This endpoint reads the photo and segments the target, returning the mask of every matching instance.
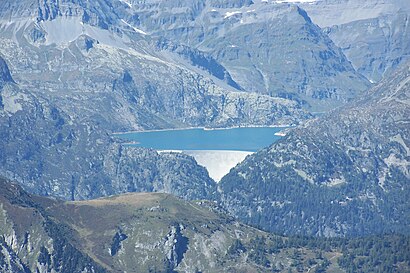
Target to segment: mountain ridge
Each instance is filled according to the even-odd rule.
[[[17,185],[0,177],[0,218],[5,224],[0,226],[0,270],[5,273],[52,272],[167,272],[269,272],[328,270],[334,272],[359,269],[364,272],[393,272],[397,270],[404,272],[409,269],[407,261],[408,254],[402,251],[409,243],[409,237],[391,236],[346,240],[341,239],[323,240],[299,237],[284,237],[267,233],[245,225],[224,214],[214,202],[205,201],[187,202],[164,193],[132,193],[85,201],[64,202],[58,199],[27,194]],[[382,258],[395,260],[381,266],[378,260]]]
[[[407,1],[399,0],[384,1],[374,0],[357,2],[348,0],[336,1],[318,1],[307,4],[301,3],[300,5],[307,10],[315,23],[322,27],[324,32],[339,46],[358,72],[374,83],[378,82],[383,78],[394,72],[394,70],[409,59],[410,51],[409,45],[407,41],[410,39],[410,31],[408,25],[410,10]]]
[[[10,260],[20,264],[23,270],[14,272],[47,272],[52,269],[61,272],[79,272],[85,270],[92,272],[121,272],[125,271],[140,272],[195,272],[199,270],[209,272],[219,272],[223,270],[230,272],[251,272],[255,270],[268,273],[269,267],[259,261],[247,259],[242,253],[247,251],[242,244],[252,247],[248,241],[255,237],[265,237],[268,243],[275,238],[282,241],[281,237],[271,236],[265,233],[235,222],[228,217],[215,213],[213,209],[185,202],[169,195],[157,193],[134,193],[87,201],[64,202],[43,197],[27,195],[16,185],[8,184],[0,177],[0,187],[8,190],[0,195],[0,217],[11,225],[0,226],[3,235],[0,236],[2,251],[0,252],[15,258]],[[231,256],[227,256],[225,252],[235,240],[240,243],[237,250],[233,249]],[[276,254],[283,267],[292,267],[282,255]],[[0,263],[2,270],[9,264],[12,269],[13,263]],[[146,226],[153,223],[157,225]],[[104,213],[108,210],[112,213]],[[29,229],[24,228],[31,225]]]
[[[395,74],[368,91],[366,95],[351,105],[344,108],[340,108],[299,128],[292,129],[284,138],[246,159],[221,180],[219,186],[226,208],[240,219],[267,229],[288,234],[305,234],[323,236],[362,236],[368,234],[391,232],[407,232],[405,227],[409,224],[408,213],[410,209],[405,198],[409,191],[408,182],[410,181],[409,162],[410,131],[408,126],[409,108],[410,72],[408,62]]]
[[[333,42],[314,25],[305,11],[295,5],[266,3],[241,3],[235,8],[215,7],[208,1],[192,14],[184,16],[178,13],[180,7],[177,3],[190,10],[203,1],[188,4],[183,1],[173,2],[164,7],[166,12],[158,12],[159,7],[163,5],[162,1],[157,1],[148,8],[139,6],[137,2],[129,8],[131,13],[129,22],[137,27],[145,30],[153,36],[160,36],[198,49],[211,55],[225,67],[236,82],[246,91],[291,98],[313,104],[320,108],[329,103],[328,109],[347,101],[365,89],[369,85],[363,77],[356,73],[339,49],[334,46]],[[326,73],[341,79],[330,83],[330,79]],[[295,80],[289,83],[286,74],[291,74]],[[292,50],[286,47],[285,43],[292,44]],[[345,77],[349,77],[349,81],[341,80]],[[298,63],[300,59],[304,59],[304,63]]]

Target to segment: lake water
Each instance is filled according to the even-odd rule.
[[[138,144],[130,144],[134,146],[157,149],[158,150],[219,150],[242,151],[254,152],[268,146],[279,139],[281,136],[274,135],[287,127],[247,127],[245,128],[219,129],[208,130],[204,129],[189,129],[175,130],[153,131],[137,132],[118,134],[118,136],[131,142],[138,142]]]

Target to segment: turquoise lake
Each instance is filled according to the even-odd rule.
[[[138,142],[138,144],[129,144],[132,146],[151,148],[159,150],[226,150],[247,151],[254,152],[268,146],[282,137],[274,135],[287,127],[247,127],[245,128],[219,129],[208,130],[202,129],[189,129],[175,130],[153,131],[137,132],[118,134],[117,136],[132,142]]]

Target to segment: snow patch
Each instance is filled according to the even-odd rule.
[[[58,17],[53,20],[49,21],[43,21],[40,23],[42,27],[47,33],[46,38],[46,44],[49,45],[54,43],[58,45],[66,44],[78,38],[83,32],[83,26],[81,23],[81,18],[77,17]]]
[[[97,40],[101,44],[109,45],[110,46],[125,49],[129,49],[123,42],[124,38],[119,37],[107,30],[102,29],[83,23],[81,17],[59,17],[51,21],[41,21],[41,26],[47,34],[45,44],[48,45],[52,44],[56,44],[63,47],[74,41],[82,35],[86,35]]]
[[[242,12],[240,11],[235,11],[231,12],[226,12],[224,18],[225,19],[237,14],[242,14]]]
[[[125,0],[118,0],[121,2],[125,4],[130,8],[132,8],[132,5],[129,1]]]
[[[122,22],[133,29],[135,32],[145,35],[147,35],[147,33],[133,26],[127,22],[123,19],[121,19]]]

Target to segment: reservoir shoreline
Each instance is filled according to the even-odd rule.
[[[279,126],[255,126],[251,127],[211,128],[200,127],[184,129],[179,128],[168,130],[161,130],[141,131],[115,134],[117,137],[125,139],[128,147],[140,147],[149,148],[155,150],[160,154],[167,153],[182,153],[193,157],[198,164],[206,168],[211,178],[217,182],[234,167],[248,156],[261,149],[267,147],[281,138],[289,127]]]
[[[224,130],[236,129],[243,128],[287,128],[297,127],[295,125],[283,124],[279,125],[257,125],[243,126],[221,127],[190,127],[162,129],[137,130],[126,131],[122,132],[114,132],[111,134],[116,136],[124,134],[141,133],[158,132],[175,131],[179,131],[188,130],[201,129],[205,131]]]

